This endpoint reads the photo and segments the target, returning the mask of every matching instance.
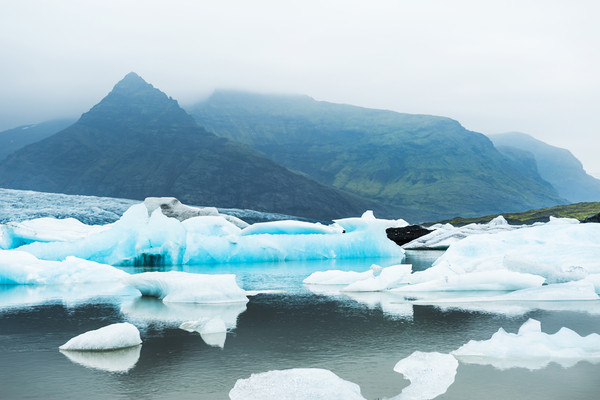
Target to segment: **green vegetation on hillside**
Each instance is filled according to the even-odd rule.
[[[110,93],[74,124],[52,136],[19,150],[0,163],[0,187],[74,194],[81,194],[140,199],[150,196],[175,196],[184,203],[229,208],[247,208],[323,220],[351,216],[359,216],[367,209],[373,209],[380,214],[393,212],[375,202],[327,186],[291,171],[245,145],[207,132],[173,100],[132,72],[118,83]]]
[[[217,91],[207,100],[189,109],[198,123],[217,135],[229,138],[246,144],[292,170],[299,171],[324,184],[331,185],[383,203],[410,210],[408,214],[396,216],[417,221],[429,220],[457,215],[474,216],[506,210],[517,211],[566,203],[548,182],[541,179],[535,170],[521,171],[521,166],[499,153],[487,137],[467,130],[454,120],[438,116],[406,114],[317,101],[307,96],[274,96],[235,92]]]
[[[532,224],[536,222],[547,222],[550,216],[561,218],[574,218],[581,221],[590,216],[600,213],[600,202],[583,202],[573,204],[550,207],[526,211],[527,212],[501,214],[509,223],[514,225],[523,224]],[[470,218],[457,217],[449,220],[437,221],[436,223],[450,223],[456,226],[466,225],[472,223],[487,223],[500,214],[494,214],[480,217]],[[429,223],[425,225],[432,225],[433,223]]]

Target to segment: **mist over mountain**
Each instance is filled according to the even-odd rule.
[[[552,184],[560,196],[574,203],[596,201],[600,201],[600,181],[585,172],[582,164],[569,150],[553,146],[536,139],[528,134],[515,132],[489,135],[490,138],[501,152],[509,156],[518,162],[522,162],[526,159],[534,158],[537,170],[542,178]]]
[[[181,108],[177,102],[149,84],[132,72],[114,86],[113,90],[75,123],[52,136],[20,149],[0,163],[0,187],[62,193],[142,199],[148,196],[173,196],[188,204],[251,209],[324,219],[359,214],[369,207],[384,213],[385,208],[375,202],[331,188],[288,170],[246,146],[223,137],[218,137],[198,126],[194,119]]]
[[[57,119],[36,124],[32,124],[21,126],[15,128],[0,132],[0,161],[4,159],[10,154],[29,144],[34,143],[52,135],[74,123],[75,119]]]
[[[286,96],[264,95],[231,91],[217,91],[207,100],[190,107],[189,111],[200,124],[216,134],[244,143],[261,152],[290,169],[300,171],[320,182],[382,202],[411,209],[425,219],[455,216],[473,216],[500,212],[519,211],[567,203],[549,183],[542,179],[533,168],[523,170],[521,165],[498,151],[486,136],[466,130],[456,121],[445,117],[407,114],[318,101],[306,96]]]

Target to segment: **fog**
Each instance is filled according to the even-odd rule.
[[[595,1],[517,1],[485,2],[473,0],[445,1],[311,1],[286,2],[269,0],[204,2],[180,0],[168,1],[89,1],[65,0],[39,1],[4,2],[0,16],[0,130],[60,117],[78,116],[99,101],[127,72],[134,71],[185,106],[208,96],[215,88],[233,88],[259,92],[307,94],[317,99],[412,113],[443,115],[456,119],[469,129],[484,133],[522,131],[553,145],[570,149],[590,173],[600,176],[600,158],[595,154],[600,128],[600,51],[599,3]]]

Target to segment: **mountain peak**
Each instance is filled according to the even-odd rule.
[[[87,124],[111,124],[115,125],[124,124],[131,124],[135,120],[137,124],[156,127],[175,126],[196,126],[195,120],[183,110],[176,101],[146,81],[134,72],[130,72],[113,87],[112,91],[89,111],[83,115],[80,121]]]
[[[130,72],[113,87],[113,92],[128,93],[135,93],[141,91],[145,91],[153,89],[159,91],[156,89],[152,85],[148,83],[140,76],[134,72]]]

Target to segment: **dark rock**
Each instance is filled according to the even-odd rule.
[[[393,241],[397,244],[401,246],[414,240],[429,233],[433,232],[433,230],[426,229],[419,225],[411,225],[406,227],[398,228],[390,228],[386,229],[386,233],[389,239]]]
[[[589,216],[582,221],[584,223],[600,223],[600,213],[599,213]]]

